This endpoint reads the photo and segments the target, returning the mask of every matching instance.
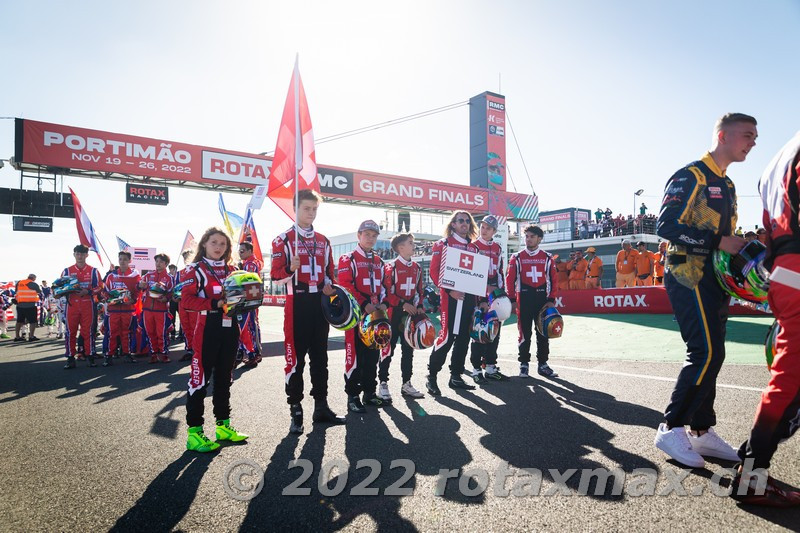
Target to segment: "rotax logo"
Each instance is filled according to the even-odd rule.
[[[626,308],[649,307],[645,300],[646,294],[628,295],[616,294],[618,295],[611,295],[601,296],[603,295],[594,296],[594,307],[599,308],[608,308],[621,307]]]
[[[143,184],[134,184],[128,183],[126,186],[126,201],[130,203],[139,203],[159,205],[168,205],[169,201],[168,191],[167,187],[158,186]]]

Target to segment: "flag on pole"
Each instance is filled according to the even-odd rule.
[[[97,237],[93,226],[87,214],[82,208],[80,201],[70,186],[69,190],[72,196],[79,242],[87,247],[96,253],[102,266],[103,264],[99,251],[102,247],[102,245]]]
[[[118,244],[119,250],[120,252],[128,250],[128,249],[132,247],[125,241],[118,236],[116,236],[116,237]]]
[[[263,261],[263,257],[255,229],[252,213],[252,209],[248,207],[246,213],[239,240],[239,243],[248,242],[252,244],[253,248],[253,253],[259,261]]]
[[[189,230],[187,230],[179,255],[182,259],[185,253],[188,252],[194,253],[197,247],[197,243],[195,239]],[[184,259],[184,265],[189,263]],[[176,265],[178,264],[179,260],[176,260]]]
[[[319,191],[312,125],[307,100],[300,76],[298,60],[296,61],[284,108],[268,183],[268,197],[293,220],[295,220],[295,197],[298,189],[307,188]]]
[[[223,198],[221,193],[219,193],[218,205],[223,221],[224,227],[230,237],[233,238],[238,232],[244,223],[244,219],[236,214],[226,210]]]

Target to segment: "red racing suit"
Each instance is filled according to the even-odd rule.
[[[490,262],[487,283],[487,293],[486,297],[477,298],[476,302],[479,306],[482,302],[488,302],[488,295],[492,286],[501,289],[505,288],[504,260],[501,246],[493,241],[487,241],[479,238],[469,244],[469,250],[489,258]],[[484,344],[473,342],[471,346],[470,358],[473,369],[479,369],[484,363],[488,365],[496,365],[500,334],[499,333],[491,344]]]
[[[434,378],[443,367],[450,348],[455,344],[450,366],[451,377],[460,379],[464,369],[464,365],[469,345],[472,314],[476,303],[475,295],[465,294],[460,307],[459,301],[454,298],[450,297],[450,290],[441,285],[441,278],[448,253],[456,253],[460,250],[468,250],[469,242],[455,234],[436,242],[433,247],[430,268],[430,276],[432,281],[440,290],[441,330],[434,344],[434,349],[430,356],[429,367],[429,372]]]
[[[800,290],[772,279],[768,293],[769,304],[781,329],[776,340],[770,380],[761,397],[749,439],[741,445],[738,453],[742,461],[753,458],[753,468],[768,468],[779,443],[794,434],[800,426]],[[759,185],[760,193],[765,207],[763,217],[764,226],[767,230],[769,251],[767,261],[774,274],[778,268],[788,270],[800,278],[800,131],[773,160],[762,175]]]
[[[213,398],[214,414],[217,421],[230,418],[230,390],[233,379],[232,374],[238,342],[239,332],[235,317],[226,317],[218,306],[219,301],[223,298],[223,281],[234,269],[223,262],[204,259],[200,262],[187,266],[184,277],[189,283],[183,287],[181,302],[198,317],[193,338],[194,353],[191,364],[187,402],[187,422],[190,427],[203,425],[204,402],[209,374],[214,375]]]
[[[178,312],[184,336],[185,348],[186,351],[193,351],[194,346],[193,339],[197,321],[197,316],[195,311],[187,309],[182,299],[180,299],[178,307]],[[179,282],[183,282],[191,277],[191,266],[190,264],[177,274]]]
[[[413,261],[405,261],[402,257],[398,257],[394,260],[386,262],[384,280],[384,286],[386,290],[386,302],[389,306],[388,311],[391,323],[392,335],[390,344],[385,347],[381,354],[378,377],[379,381],[388,381],[390,364],[393,357],[396,345],[399,339],[401,346],[401,373],[403,383],[409,381],[412,375],[413,355],[413,349],[405,340],[403,333],[403,319],[407,314],[403,309],[403,305],[407,303],[412,305],[419,310],[423,308],[423,289],[422,270],[419,264]]]
[[[172,321],[169,312],[169,295],[156,298],[150,297],[149,288],[161,282],[169,292],[173,287],[172,278],[166,270],[160,272],[156,270],[149,272],[142,276],[142,281],[147,284],[147,288],[143,290],[143,309],[144,323],[149,345],[150,354],[164,354],[168,353],[169,344],[167,340]]]
[[[96,352],[93,333],[97,319],[95,301],[95,297],[104,289],[99,272],[96,268],[86,265],[82,268],[73,265],[63,270],[61,276],[76,276],[82,288],[88,290],[89,294],[82,296],[76,293],[71,294],[66,297],[66,326],[65,337],[66,353],[68,357],[76,355],[76,345],[79,327],[84,345],[84,353],[94,355]]]
[[[274,283],[286,283],[287,295],[284,310],[285,388],[289,405],[299,403],[304,397],[303,375],[306,353],[309,357],[311,387],[310,395],[318,400],[326,400],[328,392],[328,343],[329,325],[323,314],[321,305],[324,285],[335,283],[334,267],[330,242],[326,237],[310,228],[306,230],[300,228],[298,234],[293,226],[272,241],[272,259],[270,276]],[[293,273],[289,269],[296,245],[301,267]]]
[[[386,295],[384,284],[385,269],[383,260],[373,251],[367,252],[357,245],[355,250],[341,256],[338,263],[338,273],[340,285],[349,291],[358,302],[362,310],[370,303],[377,306],[384,302]],[[368,349],[362,342],[358,333],[359,326],[345,331],[345,348],[346,352],[345,371],[345,390],[348,396],[355,396],[362,392],[367,396],[373,396],[377,387],[376,376],[380,353],[378,349]]]
[[[119,268],[107,274],[105,281],[104,296],[108,297],[108,291],[126,288],[130,291],[132,301],[128,304],[110,304],[106,307],[109,318],[109,329],[107,333],[110,337],[108,353],[103,355],[113,355],[120,344],[123,355],[129,353],[130,346],[131,324],[134,317],[136,303],[140,295],[138,284],[141,279],[139,272],[130,268],[124,273]]]
[[[524,249],[511,256],[506,281],[506,289],[510,299],[517,302],[519,356],[518,361],[522,364],[529,364],[531,356],[530,350],[534,329],[533,324],[544,306],[549,302],[554,303],[558,285],[555,263],[550,253],[538,248],[534,251]],[[549,339],[536,331],[537,359],[539,364],[547,363],[549,356]]]

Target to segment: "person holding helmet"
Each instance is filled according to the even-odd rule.
[[[312,417],[313,422],[333,424],[345,424],[345,419],[335,414],[328,405],[328,345],[329,325],[323,313],[322,300],[337,293],[332,285],[335,281],[332,248],[327,238],[312,227],[322,198],[315,190],[303,189],[298,192],[298,206],[295,225],[275,238],[272,243],[271,279],[276,283],[284,283],[288,291],[284,308],[285,390],[290,408],[290,433],[300,434],[304,431],[302,401],[304,397],[304,384],[303,377],[306,353],[309,358],[311,387],[310,395],[314,398],[315,408]]]
[[[493,240],[499,224],[498,218],[492,215],[486,215],[481,221],[479,227],[479,236],[469,244],[469,250],[489,258],[489,270],[487,280],[487,291],[485,297],[477,298],[476,302],[482,311],[489,311],[489,296],[505,289],[505,270],[504,259],[501,246]],[[471,377],[478,384],[491,380],[498,381],[508,380],[510,378],[501,373],[497,365],[497,352],[500,338],[499,330],[493,341],[489,343],[476,342],[475,340],[471,343],[470,360],[473,368]],[[485,371],[481,370],[485,364]]]
[[[262,360],[261,351],[261,334],[258,316],[258,307],[245,313],[241,316],[239,324],[240,328],[240,339],[239,346],[240,356],[243,356],[245,366],[255,367]],[[240,268],[244,271],[254,273],[260,278],[263,265],[261,258],[255,256],[253,244],[247,241],[244,241],[238,244],[238,251],[241,261]]]
[[[107,309],[109,327],[108,334],[110,339],[107,353],[104,353],[104,366],[109,366],[113,363],[111,358],[119,345],[123,356],[131,363],[137,363],[130,349],[131,328],[134,316],[136,302],[139,297],[140,290],[138,286],[141,276],[137,270],[129,266],[131,261],[131,253],[127,251],[121,251],[118,255],[119,268],[108,273],[104,281],[104,290],[103,295],[106,299],[108,304]]]
[[[345,382],[345,391],[348,397],[348,411],[355,413],[365,413],[364,404],[378,407],[384,404],[384,400],[376,395],[377,384],[376,377],[380,354],[380,348],[365,344],[360,332],[365,320],[369,322],[377,318],[370,316],[377,311],[385,312],[388,308],[384,280],[386,274],[384,262],[374,250],[380,231],[378,224],[371,220],[364,220],[358,228],[358,244],[354,250],[341,256],[338,263],[339,283],[353,295],[363,311],[364,317],[359,327],[345,331],[345,343],[346,357],[344,378]],[[363,403],[360,396],[363,392]]]
[[[555,267],[550,253],[538,247],[545,235],[539,226],[529,225],[524,229],[526,248],[512,255],[509,261],[509,267],[506,279],[506,285],[509,298],[516,303],[519,337],[518,341],[520,369],[519,377],[529,378],[530,351],[534,329],[533,324],[544,308],[555,307],[556,283]],[[547,363],[549,356],[549,343],[547,337],[536,331],[538,374],[550,378],[558,377],[557,373],[551,369]]]
[[[410,233],[398,233],[391,239],[391,248],[398,256],[392,261],[386,262],[384,281],[392,334],[390,343],[382,351],[379,365],[378,378],[379,382],[378,394],[381,399],[390,403],[392,399],[388,387],[389,369],[398,339],[401,346],[401,376],[402,380],[401,395],[413,398],[423,398],[424,394],[418,391],[411,383],[414,349],[404,338],[404,322],[409,316],[424,315],[422,272],[420,265],[412,260],[414,249],[414,236]]]
[[[234,270],[231,264],[231,240],[223,230],[211,226],[202,236],[186,278],[187,283],[182,290],[182,300],[187,308],[197,313],[197,322],[193,340],[195,351],[192,361],[188,386],[186,422],[188,426],[187,450],[201,452],[216,451],[220,446],[219,441],[242,442],[249,436],[239,432],[230,425],[230,392],[234,362],[238,344],[239,332],[235,316],[227,316],[224,312],[226,301],[224,286],[226,279]],[[208,384],[208,376],[213,373],[213,397],[216,443],[207,438],[203,431],[204,401]]]
[[[686,360],[680,372],[664,415],[664,422],[659,425],[654,442],[655,446],[681,464],[694,468],[704,467],[704,456],[734,461],[739,460],[736,451],[715,432],[716,416],[714,409],[717,376],[725,358],[725,335],[730,297],[718,283],[711,255],[717,249],[735,255],[745,246],[745,240],[732,234],[737,222],[737,199],[735,186],[725,172],[731,163],[744,161],[755,142],[757,135],[756,120],[748,115],[733,113],[721,117],[715,125],[712,149],[699,160],[689,164],[675,173],[667,182],[657,225],[657,234],[669,242],[664,284],[687,350]]]
[[[68,277],[76,279],[77,286],[75,290],[63,294],[66,299],[65,321],[66,325],[65,338],[67,363],[64,368],[69,369],[75,368],[76,345],[78,337],[78,328],[82,336],[84,351],[89,360],[89,366],[95,366],[94,360],[96,355],[96,351],[93,332],[97,321],[96,309],[94,298],[104,289],[100,274],[96,268],[86,264],[86,260],[89,250],[87,246],[80,244],[73,248],[73,255],[75,259],[75,264],[64,269],[61,275],[62,278]]]
[[[171,362],[168,355],[169,344],[168,339],[168,333],[171,326],[171,318],[169,314],[169,296],[173,287],[172,277],[167,271],[167,266],[171,260],[165,253],[155,255],[156,270],[148,272],[142,276],[139,286],[144,295],[143,304],[144,325],[149,341],[150,359],[149,364],[160,362],[165,363]]]
[[[601,289],[601,280],[603,272],[603,264],[602,259],[596,256],[596,248],[592,246],[586,249],[587,259],[587,266],[585,284],[585,289]]]
[[[772,270],[768,293],[769,305],[776,319],[766,346],[768,357],[772,355],[770,380],[761,396],[749,437],[738,449],[740,464],[732,482],[731,497],[743,503],[769,506],[784,507],[800,505],[800,491],[779,489],[769,475],[759,495],[752,485],[755,480],[751,477],[749,482],[743,482],[743,478],[754,469],[768,469],[779,444],[797,431],[800,406],[800,295],[800,230],[798,226],[798,215],[800,209],[800,133],[799,131],[772,160],[761,176],[759,190],[765,207],[763,213],[767,250],[766,266]]]
[[[426,387],[429,393],[434,396],[440,396],[441,392],[437,383],[437,374],[443,367],[451,347],[455,344],[451,360],[449,386],[454,389],[475,390],[474,386],[466,383],[462,378],[465,361],[471,337],[472,317],[476,301],[475,296],[440,286],[441,267],[448,250],[468,250],[471,239],[477,237],[477,227],[470,213],[456,210],[445,228],[444,238],[436,242],[433,247],[429,272],[433,283],[440,289],[441,311],[441,330],[434,344],[434,349],[430,356],[428,368],[429,372]]]

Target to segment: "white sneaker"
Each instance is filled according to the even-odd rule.
[[[529,378],[529,366],[526,364],[521,364],[520,366],[520,370],[519,377],[522,378]]]
[[[683,426],[676,427],[670,430],[667,427],[666,423],[661,423],[658,428],[654,443],[657,448],[661,450],[675,460],[684,465],[694,468],[702,468],[705,464],[703,457],[696,451],[692,449],[686,430]]]
[[[387,382],[383,381],[379,384],[377,395],[378,394],[379,399],[390,402],[392,401]]]
[[[413,398],[424,398],[424,394],[419,391],[412,385],[409,380],[402,385],[401,390],[401,394]]]
[[[707,432],[700,436],[695,436],[687,429],[687,434],[690,445],[694,451],[703,456],[711,457],[738,462],[740,459],[735,449],[725,441],[710,427]]]

